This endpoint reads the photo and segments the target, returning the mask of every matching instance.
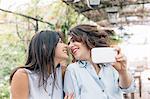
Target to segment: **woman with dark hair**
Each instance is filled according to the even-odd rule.
[[[11,99],[63,99],[63,95],[62,79],[62,75],[60,62],[65,60],[68,58],[67,49],[67,45],[62,42],[61,37],[58,32],[53,31],[45,30],[47,31],[42,31],[38,33],[33,36],[29,46],[28,53],[27,62],[26,60],[25,66],[21,67],[17,67],[12,73],[10,77],[11,93]],[[72,95],[68,95],[70,96],[65,96],[65,98],[64,99],[73,99]]]
[[[69,34],[68,44],[71,52],[74,58],[74,63],[70,64],[67,68],[65,75],[64,84],[64,89],[65,93],[74,93],[75,99],[122,99],[123,97],[123,92],[131,92],[135,90],[135,83],[131,76],[128,72],[127,68],[126,59],[124,55],[121,52],[120,48],[116,47],[115,49],[117,52],[117,54],[115,58],[116,62],[112,63],[102,63],[98,64],[94,63],[93,62],[91,58],[91,49],[95,47],[110,47],[109,40],[110,42],[109,33],[111,31],[99,29],[98,30],[97,26],[89,25],[78,25],[70,30],[68,36]]]

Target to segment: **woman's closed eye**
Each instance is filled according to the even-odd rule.
[[[68,44],[69,46],[71,42],[72,43],[76,41],[72,39],[68,42]]]
[[[68,42],[68,45],[70,45],[70,42]]]

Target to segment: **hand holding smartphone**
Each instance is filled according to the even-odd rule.
[[[115,49],[116,48],[106,47],[95,47],[97,48],[93,48],[91,51],[92,62],[93,61],[95,63],[111,63],[116,61],[115,56],[116,58],[117,52]]]

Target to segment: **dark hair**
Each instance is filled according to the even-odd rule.
[[[93,25],[81,24],[83,25],[79,25],[71,29],[68,33],[68,35],[72,36],[72,39],[75,41],[82,42],[90,49],[94,48],[95,47],[107,47],[109,46],[109,42],[108,35],[109,35],[106,30],[101,30],[97,28],[98,27]]]
[[[34,72],[39,74],[39,86],[42,86],[43,84],[45,91],[46,89],[47,81],[49,76],[48,72],[49,72],[54,75],[53,76],[54,81],[53,81],[55,84],[56,72],[55,73],[56,68],[54,66],[58,64],[54,64],[55,49],[60,37],[59,33],[54,31],[44,30],[46,31],[41,31],[33,36],[29,45],[27,61],[26,60],[25,66],[21,67],[18,67],[15,69],[14,70],[10,76],[10,83],[11,83],[13,76],[18,69],[20,68],[24,68],[29,70],[34,71]]]

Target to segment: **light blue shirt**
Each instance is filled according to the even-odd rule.
[[[101,70],[100,70],[99,74],[97,74],[93,67],[89,62],[85,61],[78,61],[78,62],[70,64],[67,68],[65,75],[64,84],[64,89],[65,93],[74,93],[75,99],[123,99],[123,92],[127,92],[126,93],[135,91],[135,83],[133,79],[131,84],[127,89],[123,89],[119,87],[119,82],[118,84],[119,79],[119,75],[117,71],[116,71],[114,67],[109,64],[103,64],[103,66],[101,66]]]

